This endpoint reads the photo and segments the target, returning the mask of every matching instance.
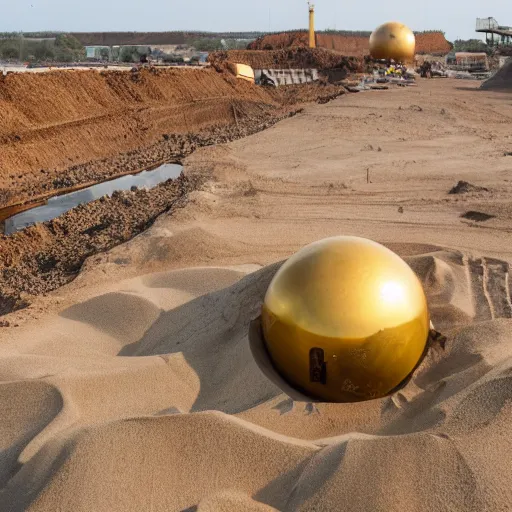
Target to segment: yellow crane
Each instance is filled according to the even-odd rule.
[[[315,8],[314,4],[308,1],[309,13],[309,47],[312,48],[316,48],[315,25],[314,27]]]

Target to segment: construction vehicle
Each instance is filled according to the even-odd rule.
[[[250,66],[244,64],[236,63],[229,63],[228,66],[229,70],[239,79],[247,81],[251,83],[255,83],[255,76],[254,69]]]

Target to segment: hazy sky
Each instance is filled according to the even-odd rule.
[[[78,31],[152,31],[179,30],[230,31],[275,31],[307,27],[307,0],[254,0],[250,2],[241,0],[79,0],[0,0],[0,31],[24,31],[47,30]],[[493,16],[501,25],[512,25],[512,0],[422,0],[418,1],[396,0],[363,0],[359,1],[333,0],[316,0],[317,29],[333,28],[351,30],[371,30],[385,21],[398,20],[408,25],[414,30],[442,29],[449,40],[479,37],[474,31],[476,18]]]

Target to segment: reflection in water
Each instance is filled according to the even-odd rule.
[[[128,175],[67,194],[50,198],[46,204],[23,212],[11,217],[5,221],[5,234],[9,235],[30,225],[51,220],[79,205],[91,202],[116,191],[129,190],[132,186],[151,188],[172,178],[177,178],[182,170],[182,166],[178,164],[165,164],[152,171],[145,171],[135,175]]]

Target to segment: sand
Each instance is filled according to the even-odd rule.
[[[77,280],[34,303],[30,308],[6,316],[12,326],[0,329],[0,399],[4,413],[0,419],[0,502],[5,510],[55,511],[211,511],[236,510],[459,511],[508,510],[512,501],[510,468],[512,409],[511,283],[508,266],[512,259],[510,159],[502,155],[510,146],[510,95],[461,88],[461,81],[421,81],[419,87],[345,96],[325,105],[309,105],[303,113],[259,134],[222,146],[201,149],[186,160],[186,173],[211,171],[211,179],[191,195],[189,205],[172,215],[162,215],[149,230],[127,243],[88,260]],[[309,241],[337,234],[355,234],[381,241],[403,256],[424,283],[435,327],[447,338],[446,344],[435,343],[407,386],[388,398],[359,404],[322,404],[286,394],[258,349],[258,341],[248,333],[260,310],[267,285],[283,260]],[[496,215],[485,223],[460,218],[467,210]],[[466,188],[464,194],[448,194],[460,180],[488,190]]]

